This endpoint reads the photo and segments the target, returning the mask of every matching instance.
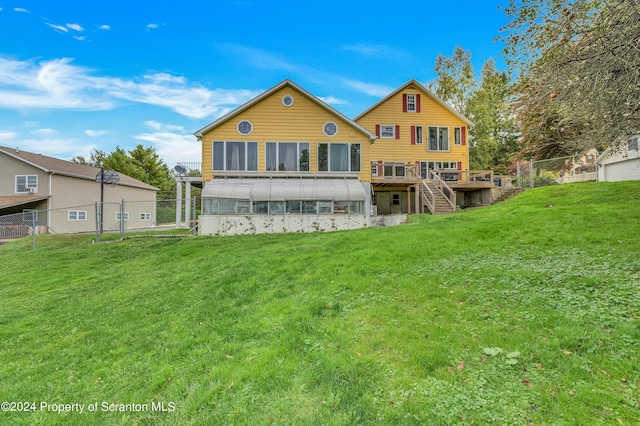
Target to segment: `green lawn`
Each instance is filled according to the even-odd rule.
[[[577,184],[533,189],[499,205],[446,216],[412,215],[411,225],[330,233],[218,237],[138,238],[110,244],[92,244],[92,236],[39,236],[35,251],[31,238],[0,245],[0,401],[13,401],[9,408],[30,410],[0,412],[0,424],[160,424],[165,425],[260,424],[573,425],[640,425],[640,182]],[[84,412],[56,413],[58,408],[83,408]]]

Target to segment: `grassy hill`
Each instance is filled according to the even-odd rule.
[[[499,205],[448,216],[413,215],[411,225],[330,233],[228,237],[136,238],[113,244],[92,244],[91,236],[39,236],[35,251],[29,238],[0,246],[0,401],[15,401],[9,408],[29,412],[0,411],[1,424],[332,424],[553,425],[640,424],[640,182],[577,184],[533,189]],[[56,413],[62,408],[85,411]]]

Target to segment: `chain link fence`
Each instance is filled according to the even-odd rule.
[[[593,153],[585,154],[533,161],[521,161],[514,163],[510,169],[510,174],[514,177],[513,184],[521,188],[531,188],[580,182],[593,181],[597,181],[598,175],[595,163],[596,157]]]
[[[124,239],[127,233],[136,232],[166,230],[178,228],[189,228],[195,233],[195,219],[198,212],[195,196],[190,202],[186,200],[168,199],[153,201],[130,201],[97,203],[50,209],[37,209],[23,208],[21,212],[4,215],[0,215],[0,241],[20,238],[42,234],[94,234],[96,242],[100,242],[103,234],[119,235],[120,240]],[[189,217],[193,219],[186,223],[178,218],[178,209],[181,218]],[[186,205],[189,209],[189,216],[185,212]]]

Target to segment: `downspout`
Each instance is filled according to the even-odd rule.
[[[55,172],[51,171],[49,171],[49,183],[47,205],[47,232],[48,234],[48,230],[51,226],[51,216],[52,208],[51,203],[53,198],[52,195],[52,184],[53,176]]]

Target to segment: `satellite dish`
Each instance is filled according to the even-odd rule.
[[[186,168],[180,165],[176,165],[174,168],[174,169],[177,173],[181,175],[186,173]]]
[[[110,184],[115,184],[119,182],[120,180],[119,176],[116,171],[112,170],[101,170],[96,176],[96,182]]]

